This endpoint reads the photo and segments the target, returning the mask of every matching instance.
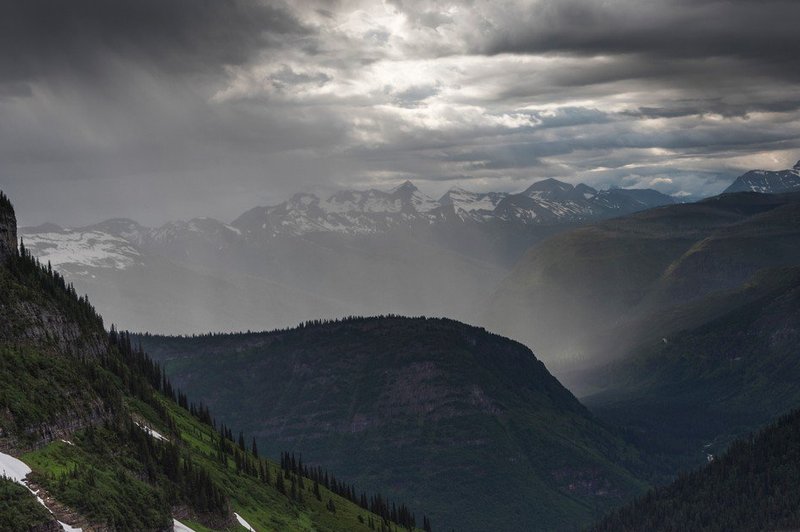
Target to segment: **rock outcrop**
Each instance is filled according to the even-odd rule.
[[[17,230],[16,219],[14,209],[11,203],[4,193],[0,192],[0,259],[12,254],[17,252]]]

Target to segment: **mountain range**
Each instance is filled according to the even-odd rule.
[[[65,229],[52,224],[22,229],[20,234],[35,255],[64,274],[80,292],[89,294],[109,320],[134,329],[178,333],[284,327],[304,320],[345,315],[390,313],[442,315],[468,320],[527,247],[566,228],[671,202],[671,198],[655,191],[615,189],[600,191],[547,179],[518,194],[496,193],[477,194],[454,188],[436,202],[408,182],[390,191],[340,191],[323,200],[312,194],[298,194],[277,206],[253,208],[228,224],[207,217],[148,228],[130,220],[110,220],[87,227]]]
[[[546,363],[601,419],[626,431],[629,440],[658,462],[667,477],[682,468],[695,467],[727,447],[732,440],[758,428],[800,404],[795,384],[800,375],[796,354],[799,304],[796,296],[800,261],[800,193],[770,194],[743,192],[720,195],[697,203],[666,206],[561,233],[531,251],[504,282],[488,306],[487,319],[495,330],[522,340],[542,354]]]

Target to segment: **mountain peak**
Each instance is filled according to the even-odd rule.
[[[534,183],[524,192],[527,193],[535,191],[554,192],[566,192],[570,191],[574,188],[571,184],[560,181],[554,178],[548,178]]]
[[[407,180],[395,188],[391,191],[392,193],[401,192],[417,192],[418,188],[409,180]]]
[[[765,170],[752,170],[738,177],[723,193],[744,192],[775,193],[794,192],[800,189],[800,161],[791,169],[775,171]]]

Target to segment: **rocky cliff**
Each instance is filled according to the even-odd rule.
[[[11,203],[4,193],[0,192],[0,257],[4,257],[17,252],[17,230],[16,219],[14,209]]]

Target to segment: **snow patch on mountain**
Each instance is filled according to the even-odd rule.
[[[141,261],[141,256],[138,250],[126,238],[95,230],[86,231],[78,230],[73,231],[65,230],[61,232],[33,233],[22,232],[25,245],[42,263],[50,262],[54,267],[68,264],[94,268],[108,268],[124,270]]]
[[[237,520],[242,527],[251,532],[256,532],[254,528],[240,515],[234,511],[234,515]]]
[[[442,205],[451,205],[456,213],[463,219],[467,216],[478,214],[479,215],[490,216],[497,206],[509,194],[496,192],[484,193],[477,193],[466,190],[462,188],[453,188],[444,194],[438,202]]]

